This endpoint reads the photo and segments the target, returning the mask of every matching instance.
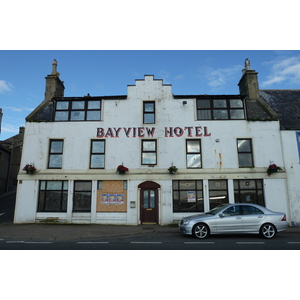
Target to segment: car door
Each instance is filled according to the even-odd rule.
[[[216,220],[216,224],[218,233],[236,233],[243,232],[242,215],[242,210],[240,205],[232,205],[223,211]]]
[[[266,216],[261,210],[254,206],[250,205],[242,205],[243,213],[242,219],[243,223],[243,228],[244,232],[257,233],[259,232],[259,229],[264,220]]]

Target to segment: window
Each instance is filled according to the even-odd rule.
[[[192,180],[178,181],[176,180],[172,182],[173,186],[173,212],[204,212],[203,197],[203,187],[202,180]]]
[[[54,120],[57,121],[99,121],[101,118],[101,99],[94,100],[90,100],[90,98],[85,99],[71,100],[56,100],[55,105],[55,113]]]
[[[92,140],[91,143],[90,165],[90,168],[93,169],[102,169],[104,168],[105,156],[105,141],[103,140]]]
[[[63,140],[50,140],[49,155],[49,157],[48,168],[59,169],[63,168],[62,167],[63,146]]]
[[[92,185],[92,181],[75,181],[74,184],[74,191],[73,208],[73,212],[90,212],[91,210],[91,201]]]
[[[239,139],[237,140],[238,160],[239,164],[239,168],[253,167],[254,166],[253,164],[252,145],[252,140],[250,139]]]
[[[243,214],[245,215],[260,214],[264,214],[261,210],[253,206],[248,205],[244,205],[242,206],[243,208]]]
[[[66,212],[67,210],[68,187],[68,181],[54,181],[40,181],[39,186],[39,192],[38,205],[37,212]]]
[[[239,98],[237,99],[197,99],[197,120],[240,120],[245,119],[244,104],[243,99]]]
[[[156,140],[142,140],[142,155],[141,162],[142,160],[142,165],[156,165],[157,163],[157,151]]]
[[[225,217],[228,216],[233,216],[240,215],[242,214],[242,210],[241,206],[235,205],[236,206],[232,206],[227,209],[223,212],[223,214]]]
[[[153,101],[151,102],[143,102],[143,123],[146,124],[154,124],[155,122],[155,102]]]
[[[210,209],[212,209],[223,203],[228,203],[228,197],[227,180],[209,180],[209,195]]]
[[[201,160],[201,148],[200,141],[199,139],[197,140],[186,140],[186,154],[187,168],[200,168],[202,167]]]
[[[298,149],[299,160],[300,162],[300,132],[296,132],[296,137]]]
[[[259,179],[254,179],[250,180],[246,179],[244,180],[234,180],[234,194],[235,202],[238,203],[252,203],[257,204],[263,206],[265,206],[264,200],[263,185],[263,180]]]

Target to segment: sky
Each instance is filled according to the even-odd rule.
[[[64,81],[66,97],[84,96],[88,93],[92,96],[127,95],[127,85],[135,84],[135,79],[143,79],[145,75],[154,75],[154,79],[162,79],[164,84],[172,84],[172,93],[177,95],[196,94],[239,94],[238,84],[242,74],[246,57],[250,60],[251,70],[258,71],[259,89],[300,89],[300,51],[277,50],[0,50],[0,107],[3,113],[0,140],[4,140],[19,133],[19,127],[25,126],[25,117],[44,100],[45,86],[45,77],[51,73],[53,60],[56,59],[58,63],[57,70],[60,74],[60,79]]]

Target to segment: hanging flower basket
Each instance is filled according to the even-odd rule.
[[[275,173],[282,170],[283,169],[275,164],[270,164],[267,170],[268,176],[269,176],[273,173]]]
[[[176,174],[178,170],[176,166],[172,166],[168,168],[169,173],[172,174]]]
[[[34,174],[36,171],[36,167],[35,169],[34,164],[26,164],[24,168],[23,167],[24,172],[25,170],[27,174]]]
[[[120,174],[125,174],[126,171],[128,171],[130,170],[126,167],[122,165],[119,165],[117,168],[117,172]]]

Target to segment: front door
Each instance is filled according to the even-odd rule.
[[[141,186],[140,193],[140,215],[141,223],[144,224],[150,223],[151,224],[157,224],[158,222],[158,187],[160,186],[153,182],[146,182],[148,183],[141,184],[139,187]]]

